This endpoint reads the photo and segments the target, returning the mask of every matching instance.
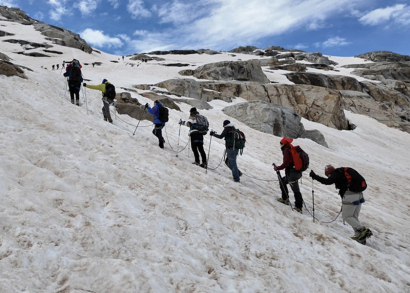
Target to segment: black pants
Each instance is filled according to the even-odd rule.
[[[110,113],[109,107],[110,103],[105,99],[101,99],[103,100],[103,106],[102,110],[103,114],[105,120],[108,120],[111,124],[112,120]]]
[[[207,162],[207,160],[206,155],[203,146],[203,140],[197,140],[199,139],[194,140],[191,136],[191,147],[194,154],[195,162],[199,164],[200,162],[200,156],[198,155],[201,155],[202,162],[205,166]]]
[[[302,209],[303,204],[303,200],[298,183],[298,179],[300,179],[302,175],[302,173],[295,170],[291,170],[283,177],[282,178],[280,183],[279,181],[281,191],[282,193],[282,199],[286,200],[287,199],[289,198],[289,192],[287,186],[287,184],[289,184],[294,194],[295,200],[295,207],[301,209]]]
[[[160,148],[164,148],[164,143],[165,141],[162,135],[162,129],[164,126],[164,124],[155,124],[154,130],[152,132],[158,139]]]
[[[79,101],[79,93],[81,85],[78,83],[70,81],[68,81],[69,90],[70,94],[71,102],[74,103],[74,98],[75,98],[78,105]]]

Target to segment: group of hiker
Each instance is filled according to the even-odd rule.
[[[337,189],[342,200],[342,215],[343,221],[348,223],[352,228],[355,235],[351,238],[366,245],[366,239],[373,235],[372,231],[361,224],[359,217],[361,206],[364,201],[363,192],[367,186],[365,179],[353,168],[344,167],[336,168],[328,164],[325,168],[325,178],[318,175],[312,170],[309,175],[312,179],[326,185],[334,184]],[[302,176],[302,172],[306,170],[309,164],[309,159],[306,153],[298,146],[292,146],[293,138],[283,137],[280,142],[280,146],[283,156],[282,165],[273,164],[273,169],[277,172],[281,196],[277,201],[290,206],[288,184],[294,194],[295,200],[293,210],[302,213],[304,203],[302,194],[299,187],[298,181]],[[102,110],[105,121],[112,123],[109,107],[115,97],[115,87],[105,79],[99,85],[90,85],[83,82],[79,60],[73,59],[67,67],[64,76],[68,78],[68,84],[72,103],[79,106],[79,92],[81,85],[88,88],[101,91],[102,93],[103,106]],[[223,125],[223,131],[219,134],[212,130],[209,134],[213,137],[225,140],[225,163],[231,171],[234,182],[240,182],[241,172],[237,165],[238,152],[242,152],[246,141],[244,133],[235,127],[229,120],[224,120]],[[180,119],[179,126],[185,125],[190,128],[189,133],[192,150],[194,154],[194,164],[207,169],[207,159],[204,147],[204,135],[208,133],[209,123],[205,116],[201,115],[195,107],[192,107],[187,121]],[[163,150],[165,141],[162,135],[162,130],[168,121],[169,110],[156,100],[151,108],[147,102],[142,108],[153,115],[154,128],[152,132],[157,138],[159,147]],[[281,177],[280,170],[285,170],[285,175]]]

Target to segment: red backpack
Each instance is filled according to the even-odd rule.
[[[302,172],[306,170],[308,168],[309,164],[309,157],[307,153],[299,146],[294,146],[290,144],[290,149],[293,160],[294,166],[295,166],[295,170],[298,171]]]

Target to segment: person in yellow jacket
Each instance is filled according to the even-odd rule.
[[[113,123],[110,113],[109,107],[111,103],[113,103],[114,100],[113,99],[109,99],[106,95],[106,85],[109,84],[111,84],[106,80],[108,79],[103,79],[101,84],[95,85],[91,85],[84,83],[83,82],[83,86],[91,89],[98,90],[102,92],[102,96],[103,106],[102,110],[104,118],[104,120],[109,122],[112,123]]]

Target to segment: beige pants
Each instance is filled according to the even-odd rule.
[[[342,215],[343,221],[348,223],[353,229],[355,234],[355,236],[359,236],[361,232],[358,232],[364,228],[359,219],[359,216],[362,204],[360,202],[357,206],[351,203],[356,202],[363,198],[363,194],[362,192],[358,192],[346,191],[342,203]]]

